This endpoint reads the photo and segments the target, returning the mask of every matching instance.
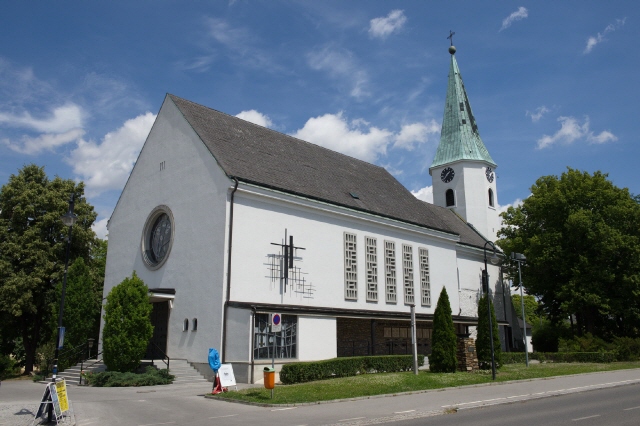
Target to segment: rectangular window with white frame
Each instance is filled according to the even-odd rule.
[[[367,301],[372,302],[378,302],[378,277],[377,254],[377,239],[365,236],[366,265],[367,277]]]
[[[357,300],[357,246],[356,235],[344,232],[344,245],[345,277],[345,300]]]
[[[390,241],[384,241],[385,249],[385,287],[386,303],[397,303],[396,271],[395,243]]]
[[[431,306],[430,280],[429,265],[429,251],[425,248],[419,248],[420,275],[421,301],[422,306]]]
[[[405,304],[413,304],[415,300],[414,281],[413,254],[412,246],[403,244],[402,248],[403,252],[403,274],[404,292]]]

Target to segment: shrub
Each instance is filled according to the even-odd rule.
[[[592,335],[591,333],[588,333],[583,336],[577,336],[569,339],[559,338],[558,348],[558,352],[600,352],[607,351],[612,349],[612,345],[600,338]]]
[[[97,387],[130,387],[160,385],[172,383],[175,377],[169,373],[167,369],[158,370],[154,367],[148,366],[143,374],[139,374],[128,372],[118,372],[110,371],[83,375],[87,384]]]
[[[491,369],[491,341],[489,329],[489,318],[487,310],[487,295],[483,295],[478,302],[478,320],[476,346],[478,361],[481,369]],[[502,353],[497,322],[493,305],[491,302],[490,307],[490,312],[492,321],[492,325],[494,352],[494,356],[496,368],[500,368],[502,364],[501,357]]]
[[[150,317],[152,306],[149,302],[148,289],[142,280],[134,272],[131,278],[127,278],[112,289],[107,297],[107,302],[105,306],[103,338],[103,358],[107,368],[113,372],[129,372],[135,370],[139,365],[141,359],[144,355],[150,339],[153,333]]]
[[[620,337],[616,337],[613,342],[614,350],[616,357],[617,361],[627,361],[638,360],[640,357],[640,338]]]
[[[558,352],[552,353],[534,352],[529,354],[529,360],[537,360],[541,362],[553,362],[558,363],[567,362],[590,363],[609,363],[618,360],[615,352]],[[525,364],[525,354],[521,352],[502,353],[502,361],[506,364]]]
[[[457,360],[456,356],[457,348],[457,339],[452,318],[452,313],[446,288],[443,287],[438,300],[434,315],[433,326],[432,352],[429,358],[430,371],[435,372],[455,372],[457,368]]]
[[[559,341],[561,338],[566,339],[570,339],[572,335],[569,326],[565,323],[554,324],[547,320],[535,323],[534,322],[532,333],[532,344],[535,351],[542,352],[557,352],[559,348]]]
[[[413,359],[412,355],[391,355],[387,356],[344,357],[321,361],[292,363],[283,365],[280,375],[280,379],[283,384],[287,384],[300,383],[336,377],[341,377],[354,376],[358,374],[407,371],[412,370],[413,366]],[[424,361],[424,355],[418,354],[418,365],[422,365]]]
[[[13,376],[18,373],[18,367],[17,363],[13,358],[8,355],[0,354],[0,381]]]

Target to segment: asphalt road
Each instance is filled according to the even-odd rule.
[[[400,421],[392,424],[399,426],[425,425],[450,426],[463,426],[467,425],[482,426],[542,425],[549,426],[563,425],[580,426],[640,426],[640,386],[636,385],[597,390],[580,393],[527,401],[513,404],[505,404],[469,410],[462,410],[455,413],[441,416]]]
[[[583,426],[599,424],[640,425],[640,402],[640,369],[634,369],[536,380],[473,386],[400,395],[391,395],[320,404],[283,407],[259,407],[203,398],[203,394],[210,391],[210,383],[160,386],[137,388],[102,388],[68,387],[68,393],[77,426],[105,425],[144,426],[179,425],[195,426],[206,425],[245,425],[249,424],[283,426],[336,424],[340,426],[378,424],[463,424],[468,421],[475,425],[522,425],[567,424]],[[29,424],[44,389],[43,384],[7,381],[0,388],[0,425]],[[610,420],[619,423],[604,423]]]

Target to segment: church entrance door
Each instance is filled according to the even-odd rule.
[[[152,337],[147,348],[145,359],[156,359],[163,358],[167,351],[168,324],[169,316],[169,302],[165,301],[154,303],[150,318],[154,328]]]

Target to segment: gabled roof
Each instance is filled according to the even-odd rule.
[[[482,247],[485,240],[467,227],[451,210],[420,201],[383,168],[266,128],[169,94],[168,98],[173,102],[211,153],[227,176],[245,182],[321,201],[362,211],[424,227],[459,235],[462,243]],[[456,222],[464,226],[458,227]]]
[[[455,56],[455,47],[451,52],[451,61],[448,79],[448,85],[440,141],[430,169],[439,166],[461,160],[468,160],[483,161],[496,168],[496,166],[480,136],[475,118],[473,114]]]

